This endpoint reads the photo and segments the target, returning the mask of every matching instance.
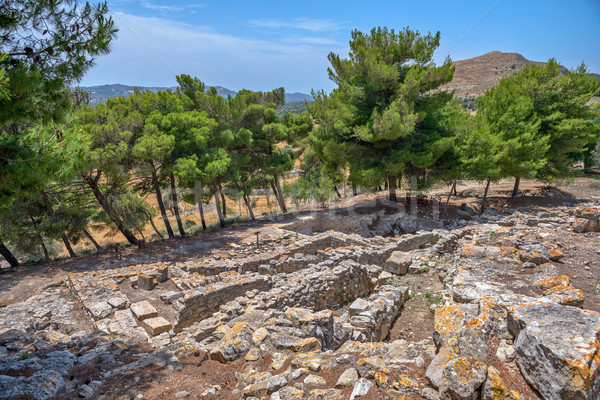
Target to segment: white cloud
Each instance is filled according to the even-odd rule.
[[[113,16],[119,29],[118,38],[113,42],[111,54],[97,58],[97,65],[83,78],[82,86],[115,83],[132,84],[144,86],[176,86],[174,74],[184,74],[196,76],[208,84],[224,86],[236,90],[243,88],[255,90],[266,90],[281,86],[292,92],[297,91],[307,92],[312,88],[332,88],[326,72],[328,64],[327,57],[328,51],[343,52],[344,47],[327,38],[297,37],[269,40],[227,34],[216,31],[209,26],[196,26],[162,18],[136,16],[117,11]]]
[[[342,44],[334,39],[323,37],[312,37],[305,36],[301,37],[286,37],[281,40],[287,43],[303,44],[316,45],[340,46]]]
[[[151,10],[160,11],[170,11],[168,12],[182,11],[185,9],[181,7],[171,6],[165,6],[152,3],[146,1],[142,1],[141,4],[144,7]]]
[[[339,30],[344,28],[340,24],[331,19],[313,19],[304,17],[300,17],[290,20],[264,19],[255,19],[249,21],[250,26],[259,28],[278,29],[284,28],[302,30],[313,32],[318,32]]]
[[[177,12],[181,12],[187,9],[205,8],[207,5],[203,3],[195,3],[187,5],[181,6],[166,6],[153,3],[147,1],[143,1],[139,4],[148,9],[156,11]]]

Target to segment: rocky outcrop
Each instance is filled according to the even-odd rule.
[[[547,399],[596,399],[600,390],[600,313],[555,304],[531,303],[511,307],[508,314],[509,330],[515,337],[516,361],[525,379],[532,385]]]

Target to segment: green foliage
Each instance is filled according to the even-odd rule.
[[[435,90],[441,85],[451,80],[454,70],[448,58],[439,68],[432,61],[433,53],[439,45],[440,35],[424,35],[406,28],[399,32],[385,28],[374,28],[368,35],[355,30],[352,34],[349,58],[345,59],[332,53],[328,57],[332,67],[328,69],[330,78],[339,86],[329,95],[319,91],[312,94],[316,101],[308,107],[318,126],[310,141],[315,152],[329,170],[342,170],[349,167],[351,183],[367,186],[377,186],[388,178],[396,180],[404,171],[430,167],[443,152],[439,142],[444,139],[443,131],[437,129],[438,120],[435,116],[436,112],[451,100],[451,94]]]
[[[11,97],[2,101],[0,109],[0,126],[12,123],[28,123],[32,121],[49,121],[59,119],[64,116],[69,104],[66,88],[71,83],[80,79],[87,70],[93,65],[94,57],[108,52],[110,43],[116,33],[112,19],[107,17],[108,11],[106,3],[93,6],[86,2],[84,4],[71,0],[41,2],[30,0],[2,2],[0,16],[0,30],[2,38],[0,45],[0,54],[6,55],[0,62],[0,68],[4,68],[9,79],[8,86]]]
[[[598,139],[600,131],[596,113],[587,104],[593,95],[598,92],[598,82],[589,75],[584,65],[574,70],[562,74],[557,62],[552,58],[543,66],[531,65],[512,75],[503,79],[497,87],[492,89],[479,99],[479,112],[477,117],[481,124],[485,125],[497,143],[497,161],[501,177],[529,177],[550,181],[570,176],[572,163],[581,157],[589,145]]]
[[[292,199],[297,205],[302,201],[313,200],[321,204],[324,208],[326,204],[334,195],[334,182],[328,177],[322,173],[321,169],[317,168],[312,168],[304,174],[298,177],[298,179],[289,184],[285,185],[285,189],[286,195]]]

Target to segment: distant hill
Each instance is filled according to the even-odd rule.
[[[497,51],[493,51],[483,55],[465,60],[456,61],[452,64],[456,67],[452,81],[442,86],[442,88],[455,91],[455,95],[463,98],[481,95],[498,84],[501,79],[523,69],[527,65],[533,64],[542,65],[546,63],[529,60],[517,53],[505,53]],[[565,73],[567,68],[561,67]]]
[[[108,84],[97,86],[81,87],[81,89],[91,93],[91,99],[90,104],[95,105],[108,99],[121,96],[127,97],[133,93],[134,86],[118,84]],[[313,100],[311,95],[297,92],[293,93],[286,93],[286,103],[304,102],[305,99],[310,102]],[[220,86],[214,86],[217,90],[218,94],[226,98],[228,95],[235,96],[237,92]],[[140,87],[140,89],[155,92],[168,89],[175,90],[175,87]]]

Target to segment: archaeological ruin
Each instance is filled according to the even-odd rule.
[[[250,226],[245,234],[200,255],[190,248],[184,256],[167,253],[151,257],[130,257],[90,269],[69,272],[66,278],[29,299],[0,308],[0,398],[22,395],[45,399],[62,393],[85,398],[125,398],[102,394],[103,385],[116,377],[150,367],[176,372],[182,368],[181,358],[205,355],[203,360],[237,368],[231,387],[203,386],[196,394],[178,390],[177,398],[275,399],[548,399],[590,400],[600,398],[600,313],[584,308],[586,297],[558,267],[568,251],[553,241],[557,234],[577,236],[599,231],[600,207],[596,204],[558,207],[554,211],[518,210],[505,214],[490,211],[481,216],[470,216],[447,223],[406,213],[403,207],[378,199],[377,212],[362,212],[359,207],[300,215]],[[427,337],[413,341],[395,334],[397,322],[410,301],[426,291],[402,280],[409,277],[431,277],[443,289],[426,293],[433,322]],[[80,385],[69,380],[72,368],[100,364],[100,377]],[[118,358],[135,348],[134,343],[143,343],[151,349],[136,357]],[[71,317],[76,308],[86,317],[87,329]],[[29,376],[10,374],[27,368]]]

